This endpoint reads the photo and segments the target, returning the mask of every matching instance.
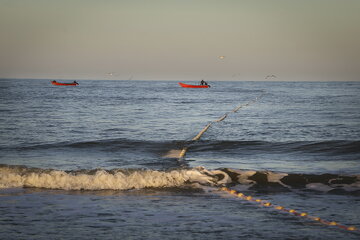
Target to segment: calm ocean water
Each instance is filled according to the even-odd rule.
[[[79,86],[52,86],[49,80],[10,80],[2,79],[0,86],[0,239],[7,239],[275,239],[360,239],[359,231],[349,231],[241,199],[218,189],[224,186],[269,202],[348,226],[360,227],[360,82],[211,82],[210,89],[186,89],[171,81],[101,81],[79,80]],[[206,125],[224,115],[230,113],[224,121],[213,123],[199,141],[191,141]],[[176,154],[184,147],[189,147],[185,158],[178,160]],[[248,103],[237,112],[231,112],[235,107]]]

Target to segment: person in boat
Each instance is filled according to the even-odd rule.
[[[54,80],[51,82],[56,83],[56,81]]]
[[[205,82],[207,81],[201,80],[200,85],[203,85],[211,87],[210,86],[210,85],[207,84],[209,83]]]
[[[75,80],[73,83],[79,85]]]

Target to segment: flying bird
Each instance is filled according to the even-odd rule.
[[[277,76],[275,75],[268,75],[264,78],[266,79],[271,78],[277,78]]]

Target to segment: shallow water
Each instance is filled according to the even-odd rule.
[[[0,80],[0,207],[2,232],[0,236],[4,239],[92,238],[119,239],[213,239],[218,238],[237,239],[245,237],[249,239],[358,239],[359,233],[321,224],[238,198],[218,189],[225,186],[288,208],[292,208],[326,220],[360,228],[359,207],[360,112],[359,83],[353,82],[213,82],[210,89],[185,89],[170,81],[77,81],[81,84],[76,87],[52,86],[49,80]],[[199,141],[191,142],[192,138],[209,123],[226,114],[230,113],[224,121],[212,124]],[[174,157],[163,157],[171,151],[178,153],[184,146],[189,147],[185,157],[180,161]],[[235,107],[251,102],[236,113],[231,112]],[[252,101],[266,92],[257,102]]]

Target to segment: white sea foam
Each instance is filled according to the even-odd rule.
[[[254,175],[255,173],[256,175],[256,171],[248,171],[236,170],[232,169],[231,171],[235,173],[239,174],[237,178],[238,183],[247,185],[257,183],[253,180],[249,180],[248,178]]]
[[[168,171],[140,170],[135,170],[130,172],[120,171],[112,173],[104,170],[98,170],[93,174],[77,172],[68,172],[57,170],[36,171],[26,170],[27,171],[5,167],[0,167],[0,188],[7,188],[30,187],[54,189],[75,190],[94,190],[111,189],[116,190],[137,189],[153,187],[176,187],[184,185],[188,183],[198,183],[206,185],[213,184],[214,176],[208,173],[205,173],[203,168],[199,168]]]
[[[284,184],[282,179],[290,174],[282,173],[247,171],[235,169],[212,170],[208,170],[203,167],[198,167],[190,169],[177,169],[169,171],[148,170],[138,169],[122,169],[106,170],[100,169],[72,171],[65,171],[48,169],[30,168],[19,166],[0,165],[0,188],[15,188],[28,187],[52,189],[75,190],[103,190],[107,189],[114,190],[120,190],[150,188],[160,188],[189,186],[193,187],[206,186],[218,186],[233,183],[238,183],[242,186],[250,187],[256,185],[259,180],[263,185],[262,174],[266,174],[268,182],[276,182],[286,187],[291,188],[291,183]],[[308,182],[305,187],[309,189],[327,192],[334,189],[342,189],[346,191],[358,191],[360,188],[359,176],[352,180],[345,183],[341,183],[342,177],[331,179],[334,184],[324,184],[320,182],[311,182],[303,175],[303,180]],[[253,175],[259,173],[258,177]]]
[[[161,157],[165,158],[179,158],[182,150],[176,150],[174,149],[169,151]]]
[[[352,184],[343,186],[344,188],[344,190],[349,191],[356,191],[360,189],[360,185],[359,176],[357,177],[358,181]]]
[[[311,183],[306,185],[306,188],[313,190],[324,192],[327,192],[334,189],[334,188],[331,187],[327,185],[320,183]]]
[[[231,177],[230,179],[229,175],[224,172],[220,170],[211,170],[213,171],[208,171],[209,175],[210,174],[222,175],[224,177],[218,181],[217,182],[218,185],[223,184],[227,184],[232,182]]]
[[[278,183],[283,186],[289,188],[291,187],[285,184],[281,181],[282,178],[289,175],[290,174],[284,173],[273,173],[275,172],[268,171],[267,174],[267,178],[269,182],[273,182]]]
[[[267,178],[269,182],[274,182],[281,183],[281,181],[280,180],[284,177],[289,175],[286,173],[276,173],[269,171],[267,173]]]

